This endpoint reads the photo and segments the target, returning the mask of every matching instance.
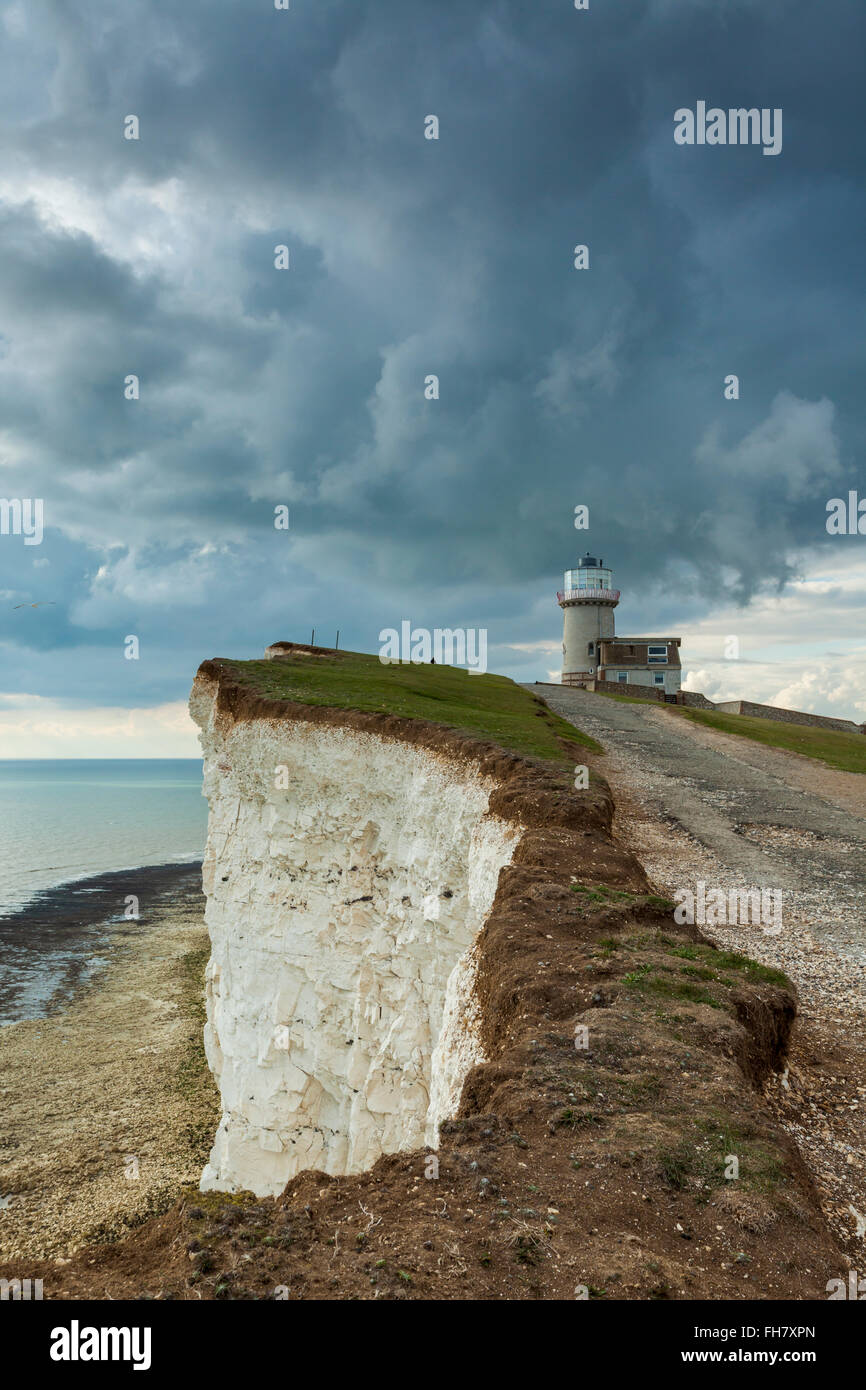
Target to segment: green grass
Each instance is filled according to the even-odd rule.
[[[735,1190],[772,1194],[785,1179],[785,1170],[779,1154],[768,1145],[745,1137],[737,1127],[718,1123],[696,1122],[703,1135],[697,1140],[685,1137],[675,1144],[656,1151],[661,1176],[674,1191],[690,1190],[698,1200],[707,1200],[713,1191],[727,1186],[725,1175],[729,1154],[737,1155],[740,1165],[740,1177],[730,1183]]]
[[[788,977],[781,971],[761,964],[741,954],[728,951],[719,950],[706,956],[707,960],[715,963],[719,969],[725,972],[736,971],[743,973],[754,983],[767,983],[791,990],[793,987]]]
[[[741,975],[753,983],[765,983],[791,990],[792,986],[783,972],[762,965],[735,952],[717,950],[711,946],[695,943],[676,946],[660,936],[657,943],[667,946],[667,955],[694,963],[680,966],[677,973],[685,979],[670,978],[674,974],[670,967],[648,963],[639,964],[635,969],[623,975],[622,984],[627,989],[668,999],[707,1005],[716,1009],[728,1007],[706,984],[714,983],[728,989],[737,982],[730,975]]]
[[[701,974],[701,978],[718,978],[717,971],[727,974],[733,971],[743,974],[754,983],[766,983],[792,990],[791,982],[782,971],[761,964],[737,952],[717,949],[710,945],[690,944],[675,946],[660,936],[659,942],[667,947],[667,954],[678,958],[700,963],[709,974]]]
[[[665,978],[653,972],[653,967],[642,966],[623,976],[622,981],[625,987],[642,992],[647,992],[666,999],[697,1004],[703,1004],[715,1009],[721,1009],[725,1007],[711,991],[686,981]]]
[[[603,884],[592,887],[575,883],[571,885],[571,892],[583,895],[593,902],[628,901],[634,901],[637,896],[624,890],[618,890]]]
[[[532,694],[505,677],[491,674],[471,675],[465,670],[445,665],[382,664],[375,654],[343,653],[329,657],[299,657],[288,660],[221,661],[233,678],[266,698],[428,720],[482,738],[523,755],[563,763],[575,762],[560,740],[601,754],[600,744],[536,701]]]
[[[845,771],[866,774],[866,735],[782,722],[748,716],[694,709],[680,706],[659,705],[670,713],[722,732],[738,735],[766,745],[798,753],[823,762],[830,767]]]

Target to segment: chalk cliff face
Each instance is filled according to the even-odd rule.
[[[339,1174],[363,1172],[383,1153],[438,1144],[438,1121],[455,1113],[465,1076],[483,1057],[479,1037],[473,945],[494,900],[500,868],[511,860],[521,829],[487,812],[494,784],[471,761],[348,726],[286,717],[235,720],[216,713],[215,686],[199,676],[190,707],[201,729],[205,790],[210,810],[204,877],[212,955],[207,974],[206,1051],[221,1093],[223,1114],[201,1187],[274,1195],[302,1168]]]

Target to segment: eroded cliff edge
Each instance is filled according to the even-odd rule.
[[[218,681],[205,672],[197,680],[190,707],[201,728],[209,828],[203,871],[212,954],[207,973],[206,1052],[222,1095],[223,1115],[202,1186],[275,1195],[300,1170],[353,1174],[371,1167],[381,1154],[438,1143],[439,1122],[455,1114],[466,1073],[483,1058],[475,990],[475,941],[493,902],[500,870],[511,858],[520,828],[488,810],[497,780],[474,763],[425,746],[401,744],[370,730],[291,715],[240,720],[221,706]]]
[[[547,1297],[566,1280],[626,1297],[820,1297],[826,1279],[845,1266],[821,1216],[809,1175],[762,1100],[762,1082],[783,1061],[797,1001],[785,978],[705,942],[694,928],[675,926],[669,904],[653,896],[642,868],[612,834],[613,806],[596,759],[575,748],[561,763],[531,758],[430,721],[263,694],[260,673],[221,661],[204,663],[196,682],[192,706],[205,732],[208,791],[214,810],[206,876],[214,951],[209,987],[209,1046],[226,1110],[203,1185],[275,1193],[292,1173],[277,1209],[351,1227],[375,1200],[375,1222],[358,1232],[358,1255],[372,1254],[379,1221],[414,1244],[435,1213],[440,1223],[484,1220],[479,1258],[486,1268],[498,1246],[508,1264],[538,1278]],[[315,1268],[323,1234],[304,1226],[302,1269]],[[574,792],[571,764],[594,763],[589,791]],[[536,700],[538,719],[553,718]]]

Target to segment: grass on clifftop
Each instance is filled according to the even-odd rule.
[[[562,762],[573,761],[560,744],[559,739],[602,753],[601,745],[547,708],[536,703],[532,694],[505,677],[491,674],[471,675],[465,670],[445,665],[382,664],[376,655],[348,652],[321,657],[296,656],[290,659],[221,662],[237,680],[267,698],[427,720],[455,729],[527,756]]]
[[[661,706],[661,708],[718,731],[748,738],[768,746],[776,747],[822,761],[829,766],[844,771],[866,774],[866,735],[782,722],[749,716],[670,706]]]

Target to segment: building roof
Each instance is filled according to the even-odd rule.
[[[602,642],[611,643],[609,642],[632,644],[663,644],[674,643],[681,646],[682,638],[678,637],[638,636],[622,636],[618,634],[612,637],[604,637],[598,640]]]

